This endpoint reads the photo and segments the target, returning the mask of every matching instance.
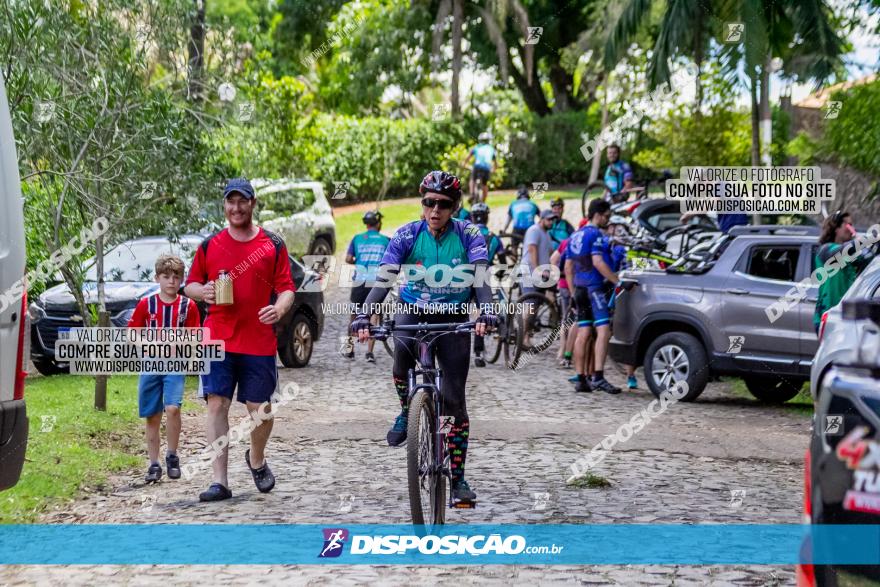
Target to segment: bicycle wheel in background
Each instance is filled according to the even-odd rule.
[[[384,340],[382,342],[383,346],[388,354],[393,358],[394,356],[394,336],[389,336]],[[395,289],[390,292],[386,303],[390,303],[392,307],[396,306],[399,300],[397,289]],[[394,314],[387,315],[389,316],[382,315],[380,323],[385,320],[394,320]]]
[[[506,316],[501,316],[501,319],[496,330],[484,337],[485,347],[485,353],[484,357],[487,362],[494,364],[499,358],[506,343],[507,331],[507,323]]]
[[[442,453],[442,447],[436,446],[437,435],[435,429],[437,421],[434,412],[433,398],[423,389],[415,393],[410,402],[407,435],[407,474],[412,521],[415,526],[445,524],[446,492],[446,479],[437,465],[436,453]]]
[[[595,198],[604,196],[607,190],[607,189],[604,183],[600,181],[596,181],[589,184],[585,189],[582,195],[582,213],[583,217],[587,217],[587,210],[589,205],[589,201]]]
[[[509,313],[506,318],[504,346],[503,350],[505,359],[505,366],[510,369],[515,369],[518,358],[520,353],[522,332],[520,315]]]
[[[517,303],[522,305],[522,333],[519,339],[520,348],[518,354],[529,352],[542,352],[551,346],[560,336],[560,319],[557,306],[543,293],[532,292],[518,298]]]

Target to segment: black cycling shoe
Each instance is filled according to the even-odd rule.
[[[167,454],[166,457],[166,466],[169,479],[179,479],[181,476],[180,464],[179,457],[175,454]]]
[[[401,445],[407,439],[407,425],[408,421],[407,416],[400,414],[396,419],[392,427],[388,432],[386,438],[389,445],[393,447]]]
[[[460,479],[452,483],[452,495],[454,501],[472,502],[476,500],[476,494],[469,486],[466,480]]]
[[[210,487],[199,495],[199,500],[202,502],[210,502],[226,500],[232,497],[232,492],[220,483],[213,483]]]
[[[366,361],[370,363],[375,363],[375,357],[373,353],[371,352],[366,352],[365,357]]]
[[[593,392],[593,387],[590,383],[586,378],[579,378],[575,385],[575,391],[583,393],[588,392]]]
[[[474,365],[477,367],[484,367],[486,366],[486,362],[482,355],[482,353],[476,353],[475,356],[474,361]]]
[[[598,389],[612,395],[619,394],[622,390],[609,382],[604,378],[592,381],[591,384],[594,389]]]
[[[161,466],[157,463],[150,465],[147,473],[145,477],[145,482],[149,484],[159,482],[162,476],[162,470]]]
[[[275,487],[275,478],[268,465],[268,461],[264,459],[264,465],[258,469],[255,469],[251,467],[249,456],[249,449],[245,452],[245,457],[247,465],[252,474],[256,486],[261,493],[268,493]]]

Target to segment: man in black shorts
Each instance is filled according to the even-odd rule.
[[[360,313],[367,313],[367,310],[362,307],[376,279],[376,271],[388,245],[390,238],[380,233],[382,216],[379,211],[367,211],[363,217],[363,221],[367,228],[365,232],[356,235],[350,243],[346,256],[346,263],[356,265],[354,279],[355,285],[351,289],[351,299],[352,307],[351,321]],[[354,347],[351,335],[349,335],[343,356],[350,359],[354,359]],[[368,342],[368,350],[365,357],[368,362],[375,363],[375,358],[373,353],[375,340],[371,338]],[[378,322],[378,316],[375,316],[374,324]]]

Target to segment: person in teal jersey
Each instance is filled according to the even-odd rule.
[[[482,336],[498,323],[498,318],[492,311],[492,294],[487,279],[463,281],[456,277],[440,279],[451,267],[472,276],[485,271],[488,260],[485,240],[475,224],[452,219],[452,215],[462,197],[460,179],[444,171],[432,171],[422,180],[419,190],[422,197],[422,219],[402,225],[392,238],[379,267],[376,284],[367,296],[366,305],[368,309],[382,302],[400,272],[406,278],[400,290],[401,307],[395,316],[395,323],[402,324],[466,322],[469,318],[469,302],[474,295],[481,311],[473,332]],[[465,393],[470,361],[470,333],[462,332],[440,335],[434,343],[438,365],[444,374],[441,392],[445,416],[452,420],[445,439],[451,456],[450,471],[452,493],[454,501],[473,502],[477,497],[465,479],[464,470],[468,447],[469,425]],[[392,375],[402,410],[386,436],[389,446],[398,446],[406,441],[408,421],[408,371],[415,366],[419,348],[411,336],[395,336]],[[360,313],[350,327],[362,342],[369,338],[370,316]]]
[[[351,289],[351,300],[353,308],[351,316],[351,322],[359,312],[364,311],[362,307],[370,290],[376,279],[376,271],[388,245],[390,238],[380,233],[381,227],[382,214],[378,211],[367,211],[363,217],[363,221],[366,226],[366,231],[355,235],[348,248],[346,256],[346,263],[355,265],[354,284]],[[342,356],[350,359],[354,359],[354,345],[350,335]],[[374,349],[375,339],[370,339],[365,357],[368,362],[375,363]],[[373,321],[378,325],[378,315]]]
[[[533,225],[536,217],[540,214],[540,210],[536,204],[530,200],[528,189],[524,186],[520,186],[516,200],[509,205],[508,212],[508,219],[503,232],[507,232],[508,228],[513,224],[513,232],[522,238],[529,227]]]
[[[471,212],[471,219],[479,228],[486,242],[488,263],[491,267],[494,263],[497,256],[500,263],[506,263],[501,242],[498,236],[491,232],[487,225],[489,220],[490,208],[484,203],[480,202],[473,206]],[[477,367],[486,367],[486,362],[483,356],[485,349],[484,336],[475,335],[474,340],[474,365]]]
[[[467,210],[463,203],[453,215],[453,218],[457,220],[472,221],[472,212]]]
[[[491,136],[486,132],[479,134],[478,140],[478,144],[472,148],[465,162],[465,166],[473,159],[473,166],[470,178],[469,187],[471,202],[474,202],[475,196],[481,197],[480,201],[485,202],[488,196],[488,185],[490,174],[496,170],[497,165],[495,148],[490,144]],[[482,179],[482,194],[475,194],[475,185],[478,178]]]
[[[551,202],[551,209],[557,216],[548,232],[551,238],[554,250],[558,248],[563,241],[571,236],[575,231],[573,225],[563,218],[564,206],[564,202],[560,197]]]

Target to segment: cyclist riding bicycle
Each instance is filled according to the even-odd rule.
[[[481,311],[474,332],[482,337],[499,319],[492,312],[492,295],[487,278],[456,286],[456,276],[451,284],[442,282],[442,277],[449,274],[449,269],[465,263],[473,265],[464,271],[468,274],[485,275],[488,258],[485,240],[477,225],[452,219],[453,211],[461,199],[460,180],[455,176],[443,171],[431,171],[421,182],[419,191],[422,196],[422,219],[406,224],[396,231],[381,262],[376,284],[367,296],[366,308],[374,308],[382,302],[395,281],[402,265],[406,267],[399,297],[405,309],[397,312],[395,322],[401,324],[465,322],[469,319],[468,302],[474,294]],[[435,343],[437,361],[444,375],[441,390],[444,414],[455,422],[445,437],[449,449],[453,499],[457,501],[473,501],[477,497],[463,477],[468,446],[469,420],[466,406],[465,389],[469,367],[470,335],[465,332],[439,335]],[[408,416],[408,373],[416,364],[417,345],[413,338],[395,335],[393,381],[402,410],[386,436],[389,446],[398,446],[406,440]],[[369,316],[360,313],[352,324],[351,331],[357,333],[360,342],[369,339]],[[427,285],[432,282],[440,286]]]
[[[608,163],[604,176],[604,181],[607,191],[605,195],[605,199],[610,202],[615,203],[624,201],[628,198],[628,193],[621,194],[612,198],[612,194],[618,194],[623,191],[631,189],[634,185],[634,179],[632,169],[628,163],[620,159],[621,150],[618,145],[612,144],[606,148],[606,155]]]
[[[534,224],[535,218],[540,214],[540,210],[536,204],[531,201],[528,189],[524,186],[520,186],[518,190],[517,199],[511,203],[508,209],[508,219],[502,232],[506,232],[511,223],[513,223],[513,233],[523,238],[528,228]]]
[[[351,288],[351,295],[350,299],[353,306],[351,321],[355,319],[356,315],[363,311],[362,306],[376,278],[376,271],[390,240],[387,236],[381,234],[382,213],[378,211],[367,211],[362,219],[367,231],[357,234],[352,240],[347,250],[345,262],[356,266],[354,278],[355,285]],[[350,359],[354,359],[354,349],[350,335],[346,342],[343,356]],[[374,363],[375,359],[373,352],[375,340],[371,339],[368,344],[368,350],[364,358],[369,362]],[[373,322],[378,324],[378,319]]]
[[[495,171],[497,166],[495,149],[490,143],[491,137],[489,133],[483,131],[478,138],[479,143],[472,148],[465,162],[465,166],[473,159],[473,166],[470,178],[469,187],[469,192],[473,198],[475,194],[475,185],[478,178],[482,180],[482,188],[481,201],[485,202],[488,196],[488,184],[491,173]]]
[[[563,218],[564,206],[564,202],[560,197],[551,202],[551,209],[558,217],[554,222],[552,226],[548,231],[550,235],[554,248],[558,248],[562,241],[568,238],[575,230],[572,224]]]
[[[471,219],[478,227],[486,242],[488,263],[491,267],[494,263],[497,256],[500,263],[506,263],[504,254],[502,244],[498,236],[491,232],[487,225],[489,220],[490,208],[484,203],[480,202],[473,206],[471,212]],[[474,338],[474,365],[477,367],[486,367],[486,362],[483,355],[485,348],[484,337],[477,334]]]

